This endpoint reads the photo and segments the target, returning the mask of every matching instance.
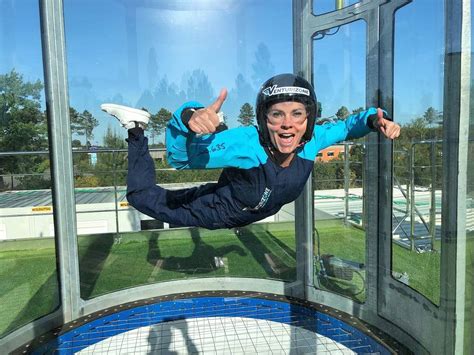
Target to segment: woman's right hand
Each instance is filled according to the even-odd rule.
[[[227,96],[227,91],[224,87],[220,92],[220,93],[216,101],[207,107],[200,109],[196,110],[191,117],[188,123],[190,129],[197,134],[210,134],[215,132],[220,123],[220,120],[218,114]]]

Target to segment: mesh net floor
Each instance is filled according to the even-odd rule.
[[[356,354],[353,351],[329,338],[308,330],[295,326],[267,320],[238,317],[204,317],[178,320],[142,327],[105,339],[82,350],[77,354],[239,354],[290,354]]]
[[[25,350],[36,349],[36,353],[123,354],[301,354],[388,354],[392,353],[378,336],[359,322],[352,316],[342,314],[337,310],[331,311],[323,306],[309,303],[281,302],[276,295],[271,296],[265,294],[237,296],[235,291],[221,291],[218,297],[214,290],[210,294],[188,294],[189,298],[182,298],[184,294],[163,296],[159,299],[151,299],[136,301],[102,310],[54,330],[50,336],[41,336],[36,343],[26,344]]]

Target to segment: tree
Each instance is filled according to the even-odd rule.
[[[341,120],[345,120],[350,114],[350,113],[347,107],[343,106],[341,106],[337,112],[336,115],[337,118]]]
[[[71,131],[76,134],[81,136],[84,135],[86,139],[86,145],[89,145],[93,138],[93,129],[99,125],[98,121],[90,112],[86,110],[80,115],[74,108],[70,108]]]
[[[204,71],[200,69],[195,69],[190,76],[187,81],[187,91],[186,91],[188,99],[199,101],[205,103],[210,102],[213,98],[213,89],[211,84],[209,81],[207,76]]]
[[[147,71],[147,75],[149,83],[149,88],[151,88],[155,85],[157,84],[158,76],[158,67],[157,56],[156,51],[154,47],[153,47],[149,49],[148,58]]]
[[[164,108],[161,108],[156,114],[152,115],[149,122],[148,127],[153,138],[153,145],[154,143],[154,137],[161,135],[164,131],[167,123],[172,115],[172,113],[168,110]]]
[[[98,180],[99,186],[108,186],[121,185],[125,184],[126,168],[127,161],[126,156],[126,152],[100,152],[99,149],[97,157],[97,164],[90,170]],[[108,148],[117,149],[125,149],[126,144],[122,136],[119,134],[109,126],[103,138],[103,145]]]
[[[423,115],[423,118],[428,125],[432,125],[438,122],[440,118],[440,116],[439,112],[432,107],[429,107],[425,112]]]
[[[364,108],[362,107],[360,107],[352,110],[352,114],[357,114],[364,111]]]
[[[238,117],[238,122],[243,126],[250,126],[254,124],[254,118],[255,116],[253,107],[248,103],[246,103],[240,108],[240,113]]]
[[[268,48],[264,43],[260,43],[257,48],[255,55],[255,62],[256,63],[252,64],[253,72],[252,78],[254,82],[254,84],[258,87],[264,82],[270,78],[274,73],[274,66],[271,62],[271,57],[270,52]]]
[[[43,150],[47,148],[47,132],[46,117],[44,113],[41,109],[40,99],[43,88],[43,84],[38,80],[35,82],[24,82],[23,76],[14,70],[6,74],[0,75],[0,151],[32,151]],[[44,156],[35,156],[7,157],[0,158],[0,173],[21,173],[34,172],[41,162],[45,160]]]
[[[317,107],[316,118],[321,118],[322,116],[323,107],[321,102],[317,101]]]
[[[121,149],[125,148],[126,146],[125,142],[122,136],[120,135],[114,130],[109,126],[108,127],[106,133],[103,138],[103,141],[104,147],[110,148]]]
[[[441,185],[442,168],[436,168],[437,172],[434,183],[432,180],[430,167],[433,164],[430,149],[432,143],[437,151],[442,147],[434,141],[430,142],[420,143],[420,141],[428,141],[434,138],[442,135],[442,127],[429,127],[427,118],[431,115],[432,110],[427,110],[424,115],[416,118],[401,127],[400,137],[394,143],[394,149],[395,153],[394,158],[395,175],[402,184],[406,184],[409,180],[411,167],[409,159],[412,150],[414,154],[412,163],[413,169],[415,185],[420,186],[429,186],[433,183],[438,187]],[[439,166],[441,157],[438,153],[434,158],[434,164]],[[417,143],[413,147],[412,143]]]

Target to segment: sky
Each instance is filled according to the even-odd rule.
[[[292,0],[223,0],[218,2],[210,0],[178,1],[164,0],[64,0],[65,27],[70,105],[80,112],[88,109],[101,123],[94,131],[94,143],[101,145],[107,127],[118,129],[118,125],[98,108],[102,102],[111,102],[146,108],[155,113],[162,107],[174,112],[185,100],[196,99],[204,105],[210,104],[221,88],[226,87],[230,93],[223,107],[231,127],[236,126],[240,107],[247,101],[253,106],[258,88],[263,81],[274,74],[293,71]],[[397,122],[405,123],[423,114],[430,105],[442,112],[444,33],[444,16],[443,1],[415,0],[396,12],[395,46],[394,117]],[[371,71],[366,66],[366,39],[367,27],[365,21],[358,21],[342,27],[334,33],[314,42],[314,84],[317,96],[323,107],[323,117],[333,116],[342,105],[352,109],[365,106],[365,77]],[[14,69],[23,75],[25,81],[43,80],[38,0],[0,0],[0,74],[7,73]],[[314,1],[314,12],[318,14],[334,10],[334,0]],[[346,1],[346,6],[357,1]]]

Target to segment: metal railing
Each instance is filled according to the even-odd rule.
[[[392,211],[393,218],[398,222],[392,231],[394,235],[400,229],[409,239],[410,243],[409,248],[413,251],[418,250],[416,242],[419,237],[415,235],[415,226],[416,218],[419,218],[430,238],[429,250],[435,251],[436,227],[436,186],[438,185],[437,176],[437,170],[443,166],[437,164],[436,160],[437,155],[436,144],[442,144],[442,140],[431,140],[413,141],[413,139],[408,148],[393,152],[398,153],[406,156],[407,164],[405,168],[408,173],[408,178],[404,189],[399,177],[394,172],[394,185],[398,188],[405,200],[405,210],[393,206]],[[429,184],[426,185],[430,192],[430,214],[429,222],[426,222],[424,216],[417,207],[415,194],[417,187],[415,181],[415,170],[430,168]],[[430,145],[428,164],[416,165],[415,157],[416,153],[416,147],[423,145]],[[402,224],[408,217],[410,220],[410,228],[409,232],[405,231]],[[405,213],[400,218],[396,216],[395,211]],[[399,165],[394,168],[404,168]],[[441,153],[441,148],[437,151]]]

